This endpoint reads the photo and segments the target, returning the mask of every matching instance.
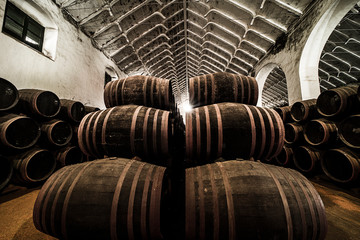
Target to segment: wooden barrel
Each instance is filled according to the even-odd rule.
[[[56,166],[56,162],[52,154],[48,150],[35,148],[23,153],[13,157],[12,156],[14,171],[13,181],[18,184],[23,184],[25,185],[40,182],[47,179],[54,171]]]
[[[360,103],[360,84],[357,91],[358,100]]]
[[[162,109],[169,110],[173,107],[174,101],[172,94],[171,84],[169,80],[165,79],[148,76],[137,75],[114,81],[112,81],[106,84],[104,92],[104,101],[107,108],[116,106],[132,104],[140,105]]]
[[[41,130],[42,132],[41,143],[46,146],[55,146],[59,147],[64,146],[69,143],[72,138],[73,133],[72,126],[67,122],[61,120],[55,119],[52,120],[47,122],[42,123]]]
[[[339,136],[342,142],[347,145],[347,146],[352,148],[359,149],[360,147],[360,116],[359,114],[357,115],[353,115],[348,117],[341,122],[339,126]]]
[[[33,89],[20,89],[19,92],[19,103],[20,111],[33,116],[49,118],[55,116],[59,113],[60,109],[60,100],[56,94],[52,92],[48,91]]]
[[[284,123],[290,122],[294,121],[293,120],[291,116],[291,106],[285,106],[281,107],[274,108],[274,109],[280,116],[282,119]]]
[[[75,146],[69,146],[64,148],[63,148],[55,152],[55,158],[57,162],[57,165],[58,167],[62,167],[78,163],[80,163],[84,161],[84,156],[82,152],[79,147]]]
[[[298,144],[303,142],[303,125],[296,123],[289,123],[285,124],[285,142],[288,144]]]
[[[234,74],[223,72],[208,74],[191,78],[189,80],[189,96],[190,104],[195,107],[211,104],[225,102],[235,102],[247,104],[252,105],[256,105],[258,98],[258,86],[257,82],[255,78],[246,76],[239,74]]]
[[[279,154],[275,158],[276,161],[280,166],[289,167],[293,165],[293,149],[289,147],[285,146],[283,146],[283,147]]]
[[[327,90],[321,93],[318,98],[316,104],[319,112],[322,116],[329,117],[334,117],[343,116],[347,115],[351,113],[356,113],[360,112],[360,106],[359,101],[357,98],[357,90],[360,85],[349,85],[342,87]]]
[[[67,120],[78,123],[79,122],[81,121],[85,114],[85,109],[84,105],[80,102],[66,99],[60,99],[61,107],[58,117],[62,119]]]
[[[98,111],[101,110],[97,107],[89,106],[84,106],[85,110],[85,115],[92,112]]]
[[[40,136],[41,132],[39,127],[37,123],[32,119],[28,117],[14,114],[0,114],[0,145],[7,148],[16,149],[24,149],[28,148],[32,146],[36,143]]]
[[[360,155],[344,147],[345,148],[334,149],[330,149],[324,152],[321,159],[321,166],[324,172],[328,177],[334,181],[341,183],[349,183],[358,180],[360,172]]]
[[[0,192],[5,188],[10,181],[11,178],[13,174],[13,169],[12,162],[8,159],[0,155]]]
[[[165,168],[146,163],[128,159],[110,158],[68,166],[59,170],[45,183],[40,191],[35,203],[33,215],[34,224],[37,229],[45,233],[61,239],[162,239],[163,224],[167,223],[163,218],[163,205],[165,200],[166,176]]]
[[[151,158],[160,160],[169,156],[169,148],[171,133],[170,111],[166,111],[142,106],[132,105],[120,106],[107,109],[88,114],[84,117],[80,124],[78,131],[78,140],[81,150],[87,155],[100,158],[105,155],[109,156],[128,157],[138,156],[144,159]]]
[[[302,172],[305,173],[314,173],[317,171],[320,164],[320,155],[321,155],[320,151],[308,146],[300,146],[294,149],[293,158],[295,166]]]
[[[316,146],[335,143],[337,139],[337,128],[336,124],[332,121],[324,119],[316,119],[308,122],[305,127],[303,132],[305,140],[311,145]]]
[[[10,82],[2,78],[0,78],[0,111],[5,111],[10,109],[14,107],[18,102],[19,98],[19,94],[17,88]]]
[[[316,99],[309,99],[311,100],[307,100],[296,102],[291,106],[291,117],[292,117],[294,121],[298,122],[303,121],[314,119],[320,116],[317,110],[316,105]]]
[[[248,159],[252,157],[256,159],[270,159],[276,156],[280,152],[284,142],[284,125],[279,115],[272,109],[263,108],[237,103],[220,103],[207,106],[196,108],[191,112],[186,114],[186,152],[187,162],[191,165],[203,164],[220,157],[227,159],[242,158]]]
[[[309,181],[299,173],[293,170],[252,161],[230,161],[226,162],[219,162],[193,168],[186,169],[185,202],[185,239],[275,239],[324,239],[327,231],[327,222],[323,203],[318,193]]]

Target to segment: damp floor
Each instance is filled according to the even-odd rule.
[[[326,209],[328,224],[327,240],[360,240],[360,188],[345,188],[333,184],[319,177],[310,179],[321,196]],[[28,188],[9,185],[0,195],[0,240],[50,240],[55,239],[36,230],[33,224],[32,217],[32,212],[34,203],[39,191],[40,187],[29,189]]]

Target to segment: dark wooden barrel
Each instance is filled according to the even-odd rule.
[[[288,144],[298,144],[303,142],[303,125],[296,123],[289,123],[285,124],[285,142]]]
[[[7,158],[0,155],[0,192],[5,188],[10,181],[11,178],[13,174],[13,169],[12,162]]]
[[[36,143],[39,138],[41,133],[40,128],[36,122],[32,119],[28,117],[14,114],[0,114],[0,145],[7,148],[16,149],[24,149],[28,148],[32,146]]]
[[[346,148],[340,148],[338,149],[330,149],[324,152],[321,159],[321,165],[324,172],[328,177],[334,181],[341,183],[348,183],[353,182],[359,179],[360,169],[360,155]]]
[[[327,90],[321,93],[318,98],[316,104],[319,112],[322,116],[329,117],[334,117],[343,116],[347,115],[351,113],[356,113],[360,112],[360,106],[359,101],[357,98],[357,92],[359,85],[349,85],[342,87]]]
[[[92,112],[98,111],[101,110],[97,107],[89,106],[84,106],[85,110],[85,115]]]
[[[81,150],[87,155],[100,158],[105,155],[109,156],[128,157],[138,156],[144,159],[151,158],[160,160],[169,156],[169,148],[171,133],[170,111],[166,111],[142,106],[132,105],[120,106],[107,109],[88,114],[84,117],[80,124],[78,131],[78,140]]]
[[[324,119],[316,119],[308,122],[305,127],[303,133],[304,133],[304,137],[307,143],[314,146],[318,146],[328,144],[332,144],[336,142],[337,138],[337,128],[336,124],[332,121]]]
[[[297,169],[298,169],[303,173],[307,173],[311,174],[316,172],[318,169],[320,165],[320,160],[321,152],[318,150],[314,148],[307,146],[300,146],[294,149],[293,157],[294,163]]]
[[[23,153],[12,157],[14,170],[13,180],[15,183],[24,185],[37,183],[47,179],[53,172],[55,170],[56,164],[55,158],[53,156],[48,150],[35,148]]]
[[[186,115],[186,152],[187,162],[191,165],[205,164],[220,157],[227,159],[242,158],[248,159],[252,157],[256,159],[270,159],[276,156],[280,151],[284,143],[284,126],[280,117],[274,110],[237,103],[220,103],[196,108],[191,112]]]
[[[320,116],[317,110],[316,105],[316,99],[309,99],[311,100],[307,100],[296,102],[291,106],[291,117],[292,117],[294,121],[299,122],[314,119]]]
[[[353,115],[346,118],[340,123],[339,128],[339,136],[342,142],[347,145],[347,146],[352,148],[359,149],[360,147],[360,114],[356,115]]]
[[[10,82],[2,78],[0,78],[0,111],[5,111],[10,109],[14,107],[18,102],[19,98],[19,94],[17,88]]]
[[[279,114],[282,119],[284,123],[290,122],[294,121],[293,120],[291,116],[291,106],[285,106],[281,107],[277,107],[273,109]]]
[[[80,102],[66,99],[60,99],[61,107],[58,117],[62,119],[77,123],[81,121],[85,114],[85,109],[84,105]]]
[[[327,231],[327,223],[324,205],[318,193],[309,181],[299,173],[293,170],[252,161],[230,161],[226,162],[219,162],[193,168],[186,169],[185,202],[185,239],[193,240],[202,239],[305,239],[324,239]]]
[[[60,100],[56,94],[50,91],[41,90],[35,89],[20,89],[19,92],[19,107],[21,112],[34,116],[48,118],[56,116],[60,110]]]
[[[289,167],[293,165],[293,149],[289,147],[285,146],[283,146],[282,150],[280,152],[275,158],[276,161],[280,166]]]
[[[159,78],[148,76],[137,75],[114,81],[112,81],[106,84],[104,92],[104,101],[107,108],[111,107],[123,105],[132,104],[140,105],[162,109],[169,110],[173,107],[174,103],[174,99],[172,95],[172,91],[170,81],[166,79]]]
[[[41,130],[42,131],[41,142],[43,145],[50,146],[55,146],[59,147],[64,146],[69,143],[72,138],[73,133],[72,126],[67,122],[57,119],[53,119],[53,120],[46,122],[42,123]]]
[[[360,103],[360,84],[357,91],[358,100]]]
[[[66,147],[61,149],[55,152],[55,155],[54,153],[57,162],[57,166],[60,167],[62,167],[74,164],[83,162],[84,160],[84,155],[78,146],[68,146]]]
[[[33,217],[35,227],[40,231],[61,239],[162,239],[163,224],[167,222],[162,217],[166,185],[166,175],[165,168],[134,160],[115,158],[110,158],[68,166],[59,170],[45,183],[40,191],[35,203]]]
[[[189,96],[190,104],[195,107],[211,104],[225,102],[235,102],[247,104],[252,105],[256,105],[258,98],[258,86],[257,82],[255,78],[246,76],[239,74],[235,74],[223,72],[208,74],[191,78],[189,80]]]

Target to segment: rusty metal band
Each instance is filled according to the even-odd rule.
[[[104,146],[106,143],[106,129],[108,120],[113,110],[114,111],[116,109],[115,107],[113,108],[111,108],[107,113],[104,119],[102,127],[102,131],[101,144]]]
[[[271,135],[270,136],[270,146],[268,151],[265,157],[265,159],[268,159],[269,158],[274,146],[275,137],[274,126],[272,119],[268,111],[268,109],[264,108],[264,110],[267,116],[269,123]]]
[[[158,108],[155,112],[154,116],[153,125],[153,152],[156,156],[157,152],[157,131],[158,115],[160,110]]]
[[[225,189],[228,211],[229,234],[229,240],[235,240],[236,238],[236,226],[235,211],[234,206],[232,189],[226,172],[222,163],[220,162],[216,162],[216,163],[219,167],[223,180],[224,187]]]
[[[147,137],[148,125],[148,121],[150,112],[152,109],[153,108],[148,108],[146,112],[144,117],[143,132],[143,139],[144,155],[147,156],[148,154],[148,149],[147,145],[148,145]]]
[[[215,103],[215,84],[214,75],[212,74],[210,75],[211,81],[212,92],[211,99],[211,103]]]
[[[252,103],[254,105],[256,105],[258,101],[258,99],[259,91],[257,82],[255,78],[251,78],[252,81],[253,79],[253,85],[252,85],[254,88],[254,93],[253,95],[254,99]]]
[[[84,117],[80,123],[77,134],[78,136],[78,144],[82,152],[83,152],[87,155],[91,155],[90,154],[87,150],[85,146],[83,136],[84,126],[86,121],[88,117],[92,115],[94,113],[90,113],[88,114]]]
[[[240,78],[240,81],[239,81],[241,85],[241,101],[239,102],[244,103],[244,83],[243,76],[239,74],[238,73],[238,77]]]
[[[116,85],[115,82],[112,81],[111,83],[110,96],[110,105],[111,103],[110,107],[113,107],[115,105],[116,101],[115,97],[118,91],[118,89],[114,86]]]
[[[205,207],[204,200],[205,202],[204,191],[203,180],[202,176],[201,167],[198,167],[196,168],[197,172],[198,192],[199,196],[198,195],[199,207],[199,233],[200,239],[205,239],[206,235],[205,230]]]
[[[196,108],[195,111],[196,130],[196,134],[197,142],[196,141],[197,149],[197,159],[198,157],[200,161],[201,151],[201,132],[200,119],[199,108]]]
[[[264,119],[262,114],[259,109],[260,108],[255,107],[254,109],[255,109],[258,115],[260,121],[261,135],[261,145],[259,153],[257,156],[257,159],[259,159],[261,158],[263,153],[265,149],[266,141],[266,133]]]
[[[251,83],[249,79],[249,77],[246,77],[248,85],[248,99],[247,103],[250,104],[251,104],[250,99],[251,101],[251,95],[252,97],[251,92]]]
[[[163,79],[165,80],[163,80],[165,83],[165,87],[166,85],[165,92],[165,107],[170,107],[169,93],[170,89],[170,80]]]
[[[136,124],[138,116],[139,113],[142,107],[143,106],[138,106],[135,110],[133,115],[132,117],[130,133],[130,141],[131,151],[133,155],[136,155],[135,142],[135,136]]]
[[[160,239],[162,238],[161,231],[161,213],[160,215],[161,206],[162,184],[166,168],[162,167],[156,167],[156,170],[151,191],[149,217],[149,222],[152,224],[150,230],[150,235],[151,239]]]
[[[197,92],[198,98],[198,104],[200,104],[201,100],[201,77],[198,77],[197,80],[198,80],[197,82],[198,94]]]
[[[276,112],[275,110],[271,109],[269,109],[272,113],[276,120],[277,125],[279,134],[278,139],[278,145],[276,150],[273,156],[271,156],[271,158],[278,155],[280,152],[284,144],[285,134],[285,129],[283,123],[283,122],[280,117]]]
[[[83,165],[82,168],[77,174],[75,178],[72,182],[66,194],[63,204],[61,219],[61,228],[62,236],[66,239],[68,238],[67,235],[66,220],[68,207],[70,198],[75,187],[81,176],[86,169],[88,167],[92,164],[96,163],[94,162],[90,162],[88,163]]]
[[[109,90],[110,86],[112,83],[113,82],[108,82],[110,83],[107,83],[104,90],[104,95],[103,93],[104,97],[104,103],[106,107],[110,107],[109,104],[110,103],[109,100],[110,96],[109,95]]]
[[[159,106],[161,109],[162,103],[161,97],[163,95],[161,94],[162,92],[162,85],[160,79],[156,78],[156,87],[158,95],[158,100]]]
[[[207,82],[207,78],[208,77],[204,76],[204,102],[205,104],[209,103],[207,102],[208,90]]]
[[[124,183],[124,180],[132,164],[133,164],[135,160],[130,160],[125,166],[120,175],[117,183],[115,189],[112,202],[110,214],[110,227],[111,239],[116,240],[118,239],[117,232],[117,215],[119,202],[121,190]]]
[[[149,76],[145,77],[143,85],[143,100],[144,106],[147,106],[147,98],[146,100],[147,94],[146,95],[147,85],[147,81],[149,77],[147,77]]]
[[[190,98],[189,100],[192,105],[194,102],[194,78],[190,78],[189,81],[189,96],[190,94],[189,98]]]
[[[99,152],[97,143],[96,136],[98,126],[98,122],[100,118],[102,115],[102,113],[106,110],[101,110],[95,120],[93,128],[92,137],[93,148],[95,151],[98,157],[101,157],[100,152]]]
[[[151,106],[154,106],[154,98],[153,100],[154,96],[154,85],[155,81],[154,78],[151,78],[151,82],[150,95]]]
[[[247,105],[244,104],[243,106],[244,106],[248,114],[250,122],[251,130],[251,145],[249,157],[253,157],[256,145],[256,129],[254,117],[250,109]]]
[[[92,144],[91,143],[92,138],[90,138],[90,127],[92,123],[93,118],[95,117],[96,113],[92,114],[88,122],[86,129],[86,133],[85,136],[86,134],[85,141],[86,139],[86,144],[88,151],[92,156],[96,156],[93,151],[91,147]]]
[[[189,121],[187,123],[189,131],[188,133],[189,133],[188,137],[189,141],[189,145],[188,143],[189,149],[189,154],[188,156],[190,159],[193,158],[193,140],[194,142],[193,135],[193,112],[189,112],[191,113],[188,113],[189,119],[188,117]]]
[[[213,231],[214,239],[214,240],[218,240],[219,238],[219,227],[220,223],[219,208],[218,195],[218,191],[215,182],[214,172],[212,169],[213,164],[207,164],[207,165],[209,172],[211,187],[212,191],[213,209],[213,225],[214,233]]]
[[[206,137],[207,141],[206,148],[206,158],[209,159],[210,159],[211,151],[211,132],[210,119],[208,106],[204,106],[205,117],[206,125]]]
[[[162,154],[167,155],[168,153],[168,147],[169,141],[168,137],[169,125],[169,112],[167,111],[162,111],[162,117],[161,115],[162,120],[161,127],[161,146]]]
[[[140,174],[145,164],[144,162],[141,162],[134,176],[131,187],[129,199],[128,206],[127,223],[128,237],[129,240],[133,240],[134,239],[133,220],[133,214],[134,210],[133,210],[135,198],[136,189]]]
[[[234,95],[234,102],[239,102],[237,101],[238,95],[238,86],[237,75],[233,74],[232,73],[233,81],[233,87],[234,93],[233,91]]]
[[[140,226],[142,239],[146,240],[148,239],[147,228],[147,210],[148,208],[147,203],[149,191],[150,182],[153,170],[155,166],[156,165],[150,165],[145,180],[142,197],[141,208]]]
[[[223,137],[223,128],[221,114],[220,110],[217,104],[214,104],[214,106],[216,113],[217,118],[218,134],[218,146],[217,157],[220,157],[222,155]]]
[[[116,86],[115,89],[115,98],[116,106],[120,105],[119,104],[118,93],[118,89],[120,82],[120,80],[116,81],[116,84],[115,83],[114,81],[113,84],[113,85],[117,85]]]
[[[287,225],[288,240],[292,240],[293,238],[293,226],[290,209],[287,199],[286,195],[283,188],[281,184],[274,174],[272,172],[266,165],[261,163],[261,165],[269,174],[277,187],[279,193],[282,200],[282,202],[286,219]]]
[[[185,210],[186,208],[185,217],[185,233],[186,239],[195,239],[196,233],[195,235],[196,209],[195,202],[196,200],[195,195],[194,168],[188,168],[190,169],[186,169],[186,173],[185,200]]]
[[[125,89],[124,91],[125,85],[125,83],[127,79],[126,77],[123,81],[121,90],[121,94],[122,104],[125,104],[125,95],[124,97]]]

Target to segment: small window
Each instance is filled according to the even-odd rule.
[[[44,31],[44,27],[31,18],[13,4],[9,2],[7,2],[5,13],[4,22],[2,31],[23,42],[33,48],[39,51],[43,51],[42,50]]]

